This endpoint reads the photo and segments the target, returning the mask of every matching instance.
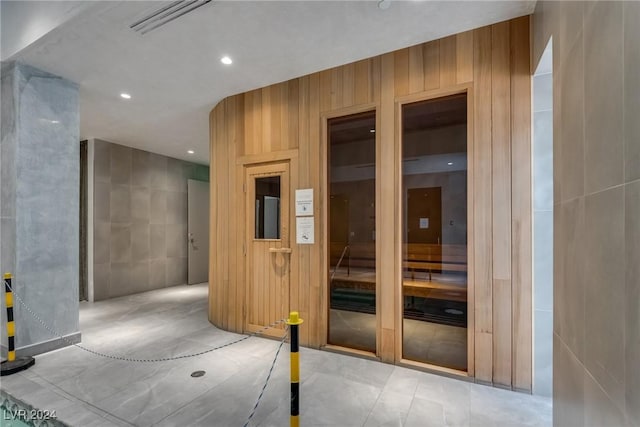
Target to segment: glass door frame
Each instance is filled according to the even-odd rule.
[[[379,296],[381,287],[380,278],[380,239],[376,238],[376,342],[376,353],[363,350],[340,346],[328,343],[330,302],[329,281],[330,260],[329,233],[329,209],[330,187],[329,160],[329,139],[328,126],[331,119],[362,113],[371,112],[375,114],[375,157],[376,161],[375,172],[376,180],[375,187],[376,221],[376,237],[381,224],[379,212],[381,189],[379,165],[381,142],[379,130],[381,126],[380,108],[378,103],[368,103],[355,106],[332,110],[321,114],[320,127],[320,158],[321,188],[326,189],[321,195],[321,241],[326,243],[322,251],[323,259],[321,263],[322,268],[321,291],[321,316],[325,316],[320,321],[321,348],[332,351],[355,355],[362,357],[380,360],[381,326],[380,313],[381,305]]]
[[[468,377],[475,377],[474,360],[475,356],[474,299],[474,215],[473,203],[474,159],[473,84],[465,84],[445,90],[435,90],[395,98],[395,118],[394,122],[395,130],[396,186],[396,237],[395,288],[396,332],[395,359],[397,364],[419,369]],[[403,358],[403,329],[404,309],[403,286],[403,256],[402,252],[403,244],[403,200],[402,187],[403,183],[402,162],[402,107],[407,104],[431,100],[458,94],[466,94],[467,98],[467,314],[467,370],[463,371]]]

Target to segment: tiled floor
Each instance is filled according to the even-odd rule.
[[[251,338],[241,343],[194,358],[160,363],[134,363],[102,358],[73,347],[38,356],[35,366],[22,373],[2,378],[2,389],[37,408],[55,410],[61,420],[75,426],[243,426],[259,394],[279,343],[269,339]],[[302,348],[301,353],[301,426],[551,426],[551,403],[549,399],[512,392],[433,375],[400,367],[328,352]],[[80,317],[84,345],[97,351],[140,358],[155,358],[198,352],[240,337],[214,328],[206,319],[207,289],[205,285],[175,287],[92,304],[82,303]],[[285,426],[289,423],[289,374],[288,345],[285,344],[261,403],[250,425]],[[193,378],[189,375],[195,370],[206,370],[205,377]]]

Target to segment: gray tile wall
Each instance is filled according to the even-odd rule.
[[[540,57],[549,37],[553,36],[554,90],[553,110],[554,118],[554,361],[553,390],[554,426],[583,425],[640,426],[640,255],[640,87],[640,2],[537,2],[533,19],[534,63]]]
[[[94,300],[101,300],[186,283],[188,263],[187,254],[187,179],[208,179],[208,167],[178,160],[96,139],[94,143]]]

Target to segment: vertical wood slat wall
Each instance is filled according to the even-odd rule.
[[[291,158],[291,201],[294,188],[313,188],[315,193],[316,245],[291,245],[290,304],[306,320],[300,330],[302,344],[316,348],[326,343],[327,312],[325,219],[326,215],[326,136],[322,118],[370,104],[377,109],[378,131],[377,136],[378,169],[377,202],[379,279],[378,300],[378,357],[387,362],[398,362],[401,315],[399,238],[400,157],[396,103],[398,97],[434,93],[468,87],[470,100],[469,194],[469,326],[472,331],[470,374],[479,380],[530,392],[532,379],[531,152],[531,88],[529,44],[529,17],[523,17],[305,76],[224,99],[210,113],[211,193],[211,244],[209,320],[222,329],[240,332],[243,327],[246,275],[244,257],[244,164],[264,162],[277,158]]]

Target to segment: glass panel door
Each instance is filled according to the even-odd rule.
[[[459,370],[467,370],[467,100],[466,93],[452,96],[402,105],[402,180],[403,322],[403,358]]]
[[[376,296],[375,193],[376,184],[375,179],[376,166],[375,149],[375,111],[328,120],[329,152],[328,172],[330,189],[329,210],[329,287],[330,303],[328,343],[376,353]]]

